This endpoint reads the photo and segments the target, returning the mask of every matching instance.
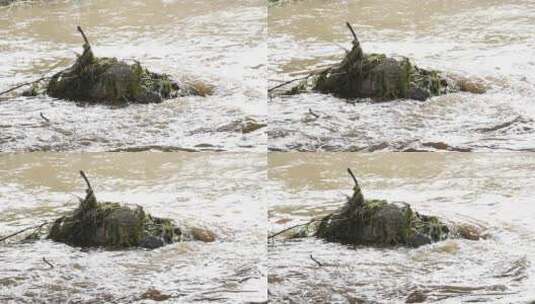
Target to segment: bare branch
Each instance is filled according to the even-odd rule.
[[[54,265],[52,264],[47,260],[46,259],[44,256],[42,259],[46,264],[50,266],[50,269],[53,269],[54,267]]]
[[[354,41],[358,41],[357,35],[356,34],[354,30],[349,22],[346,22],[346,26],[348,27],[351,32],[352,35],[354,39]]]
[[[306,223],[302,224],[295,225],[282,230],[276,233],[275,233],[268,237],[268,239],[271,239],[283,233],[298,227],[305,226],[315,222],[321,221],[323,219],[315,219],[317,220],[312,220]]]
[[[11,234],[7,236],[0,238],[0,242],[3,241],[7,240],[7,239],[22,233],[29,230],[34,229],[38,229],[49,223],[50,222],[45,222],[39,225],[28,227],[17,232]]]
[[[323,264],[313,257],[312,254],[310,256],[311,260],[315,262],[317,265],[321,267],[322,265],[323,267]]]
[[[87,185],[88,189],[88,190],[93,191],[92,187],[85,173],[84,174],[84,170],[83,172],[81,169],[80,174],[85,181]]]
[[[350,168],[347,169],[347,170],[350,175],[352,178],[355,184],[355,186],[359,187],[359,183],[358,183],[357,179]]]
[[[77,30],[79,31],[83,38],[86,45],[87,44],[90,48],[90,44],[87,38],[87,37],[80,26],[77,26]]]
[[[32,85],[34,84],[51,78],[50,76],[44,76],[36,80],[29,82],[22,83],[4,91],[0,92],[0,96],[8,93],[18,89],[25,86]]]
[[[50,122],[50,120],[45,116],[44,115],[41,111],[40,113],[40,117],[47,122]]]

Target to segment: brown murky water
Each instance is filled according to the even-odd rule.
[[[33,153],[28,154],[0,154],[0,235],[4,236],[24,228],[55,218],[77,206],[76,196],[84,195],[84,184],[77,173],[81,168],[88,174],[99,199],[142,205],[146,211],[157,216],[168,217],[180,223],[188,223],[214,230],[218,240],[212,243],[194,242],[175,243],[152,251],[139,249],[120,251],[91,250],[86,251],[45,240],[25,244],[17,242],[22,236],[10,240],[0,246],[0,303],[143,303],[138,299],[148,288],[156,288],[164,294],[175,296],[167,303],[239,303],[266,301],[266,204],[257,186],[266,182],[266,155],[259,153],[236,154],[226,153],[115,153],[75,154]],[[43,256],[54,265],[53,269],[43,262]]]
[[[129,60],[135,59],[154,71],[167,73],[176,78],[192,81],[200,80],[215,85],[214,96],[180,98],[166,101],[162,104],[134,105],[118,109],[101,106],[80,107],[72,103],[46,97],[9,97],[0,99],[0,151],[59,151],[74,150],[95,151],[155,149],[160,150],[192,149],[201,150],[266,151],[266,137],[263,128],[250,133],[242,133],[241,126],[251,119],[261,124],[266,124],[266,8],[262,0],[216,1],[203,0],[189,1],[165,0],[123,1],[66,1],[56,0],[52,1],[24,1],[0,8],[0,92],[18,83],[37,79],[49,70],[59,70],[73,63],[76,52],[81,53],[81,38],[75,27],[80,24],[88,36],[96,56],[113,56]],[[51,120],[50,125],[41,119],[39,113]]]
[[[304,239],[291,241],[277,240],[269,244],[269,291],[271,303],[404,303],[409,296],[417,292],[427,296],[425,303],[526,303],[535,299],[535,271],[532,266],[535,259],[534,236],[535,232],[533,199],[535,155],[528,153],[450,153],[379,153],[375,154],[341,153],[270,153],[268,163],[270,204],[269,219],[271,233],[307,221],[312,217],[328,213],[339,207],[352,192],[353,182],[346,172],[346,167],[351,167],[357,175],[366,197],[409,202],[417,210],[429,214],[434,214],[451,220],[485,226],[490,238],[481,241],[449,240],[415,249],[400,248],[392,249],[380,249],[365,247],[354,248],[313,239]],[[324,266],[319,266],[311,259],[310,254]]]
[[[465,0],[436,0],[422,1],[406,0],[384,1],[352,0],[308,0],[304,1],[284,1],[280,4],[270,6],[268,13],[269,31],[269,71],[270,87],[282,81],[299,77],[308,72],[340,61],[344,54],[344,48],[351,48],[351,37],[344,21],[350,21],[355,27],[364,51],[385,53],[394,56],[407,56],[423,67],[431,67],[471,77],[483,78],[490,87],[488,94],[478,95],[462,93],[434,98],[427,102],[403,101],[375,104],[366,102],[353,105],[342,99],[318,94],[304,94],[283,98],[274,98],[269,101],[270,127],[268,136],[270,150],[331,151],[404,151],[409,150],[510,151],[535,150],[535,2],[528,0],[509,1]],[[316,118],[309,114],[309,108],[321,117]]]

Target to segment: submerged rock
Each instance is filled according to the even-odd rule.
[[[141,66],[140,62],[129,63],[113,58],[99,58],[94,56],[87,38],[79,26],[78,29],[84,38],[83,53],[71,67],[52,76],[46,87],[46,93],[52,97],[81,102],[114,104],[133,103],[158,103],[166,99],[189,95],[199,95],[195,87],[184,84],[180,84],[172,79],[169,75],[153,73]]]
[[[291,233],[290,238],[294,238],[314,236],[330,242],[337,242],[347,244],[385,247],[396,246],[418,247],[440,241],[455,236],[471,239],[479,239],[479,232],[472,225],[460,225],[451,230],[445,222],[434,216],[423,215],[413,210],[409,204],[403,203],[390,203],[384,200],[366,200],[362,194],[360,187],[352,172],[348,169],[355,182],[354,192],[352,197],[348,199],[344,206],[326,216],[310,222],[299,229]],[[465,232],[470,229],[470,237],[466,237]]]
[[[212,232],[198,228],[190,228],[204,231],[203,237],[208,234],[212,237],[208,240],[193,235],[186,229],[187,236],[184,236],[184,231],[174,224],[172,220],[164,218],[154,217],[144,211],[140,205],[132,208],[112,202],[98,202],[85,174],[81,172],[88,186],[85,197],[74,211],[55,220],[46,238],[76,247],[102,247],[112,249],[117,249],[133,247],[139,247],[154,249],[172,243],[189,239],[199,239],[203,241],[214,241],[215,237]]]
[[[357,37],[350,24],[346,23],[354,37],[352,49],[346,55],[342,62],[316,73],[311,74],[283,94],[296,94],[308,91],[313,91],[333,95],[344,98],[369,98],[375,101],[388,101],[398,99],[413,99],[423,101],[431,97],[459,91],[466,91],[476,93],[482,93],[486,91],[483,85],[465,78],[457,80],[455,76],[447,75],[439,71],[423,69],[415,65],[407,58],[398,59],[390,58],[383,54],[364,54]]]

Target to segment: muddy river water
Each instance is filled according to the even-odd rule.
[[[166,101],[162,104],[136,105],[115,109],[105,106],[78,106],[72,103],[47,97],[4,97],[0,101],[0,151],[58,151],[73,150],[96,151],[125,150],[171,150],[188,149],[201,150],[264,151],[266,146],[264,130],[242,133],[241,126],[250,121],[265,125],[266,99],[266,7],[262,0],[216,1],[187,1],[165,0],[130,1],[24,1],[0,8],[0,92],[19,83],[38,79],[43,75],[69,66],[82,51],[82,40],[75,27],[81,25],[89,38],[96,56],[112,56],[128,60],[137,60],[153,71],[167,73],[178,79],[191,82],[202,81],[214,85],[214,95],[207,97],[186,97]],[[44,122],[39,113],[48,118],[50,123]]]
[[[85,185],[77,173],[81,168],[88,174],[98,199],[103,200],[142,205],[146,211],[156,216],[171,218],[180,223],[189,223],[212,230],[216,235],[216,241],[209,243],[197,241],[176,243],[151,251],[139,249],[117,251],[85,250],[46,240],[29,243],[20,243],[21,236],[10,239],[0,247],[0,303],[145,303],[139,297],[151,287],[173,297],[167,303],[254,303],[266,300],[266,205],[256,186],[265,183],[266,166],[265,155],[252,153],[238,157],[233,154],[150,153],[76,154],[33,153],[0,155],[0,234],[4,236],[23,228],[54,219],[77,206],[77,196],[83,196]],[[52,269],[44,262],[43,257],[53,265]]]
[[[488,235],[485,240],[475,241],[453,239],[414,249],[401,248],[387,249],[360,247],[355,248],[314,239],[288,240],[276,240],[269,243],[269,295],[272,303],[404,303],[409,297],[424,296],[425,303],[526,303],[535,299],[535,268],[535,249],[533,245],[535,232],[533,199],[535,155],[503,153],[450,154],[436,153],[381,153],[370,155],[350,153],[274,153],[269,156],[269,185],[267,190],[270,195],[269,219],[271,233],[308,221],[312,217],[328,213],[341,206],[345,200],[345,195],[352,195],[353,182],[345,170],[350,166],[358,177],[365,197],[409,202],[418,211],[424,214],[434,214],[450,220],[482,226]],[[310,257],[310,254],[323,265],[318,266]]]
[[[412,0],[378,1],[360,0],[307,0],[303,1],[283,1],[271,6],[268,14],[269,34],[268,51],[270,88],[283,81],[300,77],[309,72],[340,61],[351,46],[351,35],[345,25],[345,20],[353,24],[365,52],[376,52],[394,56],[408,56],[420,66],[434,68],[484,80],[490,88],[487,94],[479,95],[463,93],[437,97],[427,102],[401,101],[375,104],[368,102],[355,104],[339,98],[317,94],[305,94],[284,98],[272,98],[269,103],[270,122],[269,147],[273,150],[328,151],[407,151],[413,150],[510,151],[535,150],[535,47],[535,2],[528,0],[447,0],[416,1]],[[309,109],[321,117],[317,118],[309,114]]]

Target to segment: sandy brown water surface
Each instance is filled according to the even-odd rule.
[[[365,197],[409,202],[420,213],[437,215],[450,221],[481,226],[489,238],[477,241],[452,239],[414,249],[403,248],[383,249],[368,247],[354,248],[334,243],[327,243],[313,238],[294,240],[275,240],[269,244],[269,294],[272,303],[404,303],[413,294],[425,295],[425,303],[526,303],[535,299],[533,288],[535,281],[533,236],[535,232],[533,199],[535,156],[528,153],[513,154],[509,153],[446,154],[436,153],[380,153],[372,155],[345,153],[271,153],[268,161],[270,206],[269,210],[270,234],[307,221],[313,217],[327,214],[343,204],[346,195],[352,195],[353,182],[345,170],[350,166],[358,177]],[[324,266],[320,266],[311,259],[311,255]]]
[[[395,57],[406,56],[422,67],[439,69],[447,72],[483,80],[490,90],[484,95],[461,93],[433,98],[426,102],[404,100],[378,104],[363,100],[359,103],[321,94],[304,94],[288,97],[275,97],[269,101],[270,124],[269,135],[269,149],[274,150],[324,151],[408,151],[413,150],[436,151],[535,151],[535,60],[535,5],[533,1],[439,0],[416,1],[411,0],[378,1],[356,0],[306,0],[302,1],[286,1],[270,6],[268,14],[269,30],[269,78],[271,87],[283,81],[300,77],[311,71],[339,62],[351,45],[351,34],[345,26],[345,21],[352,22],[364,51],[382,53]],[[310,108],[319,118],[309,114]]]
[[[216,1],[199,0],[191,1],[159,0],[137,1],[24,1],[0,8],[0,92],[22,82],[38,79],[41,75],[63,69],[71,64],[82,50],[82,39],[75,27],[80,24],[89,38],[96,56],[112,56],[127,60],[137,60],[155,72],[166,73],[180,80],[193,82],[202,81],[214,86],[214,94],[208,97],[187,97],[168,100],[161,104],[137,105],[116,109],[105,106],[79,106],[72,103],[43,96],[27,98],[23,97],[3,96],[0,100],[0,151],[60,151],[73,150],[96,151],[125,150],[159,150],[168,151],[184,149],[203,150],[264,151],[266,146],[265,128],[243,134],[241,126],[252,120],[262,125],[266,123],[266,64],[266,8],[262,0]],[[38,113],[42,113],[51,121],[47,124]]]
[[[194,241],[174,243],[152,251],[140,249],[108,251],[99,249],[84,250],[46,240],[29,243],[19,243],[25,234],[10,239],[0,246],[0,303],[127,303],[142,302],[139,297],[150,288],[157,289],[163,294],[172,296],[168,303],[242,303],[266,301],[266,258],[265,231],[266,205],[256,186],[265,183],[266,173],[265,155],[259,153],[241,154],[241,158],[229,153],[117,153],[77,154],[31,153],[31,154],[0,154],[0,235],[4,236],[29,226],[53,220],[78,206],[77,196],[83,196],[85,186],[77,171],[82,169],[87,173],[99,200],[141,205],[148,212],[155,216],[172,218],[180,225],[191,225],[212,230],[216,235],[216,241],[209,243]],[[53,270],[44,262],[44,258],[53,265]]]

